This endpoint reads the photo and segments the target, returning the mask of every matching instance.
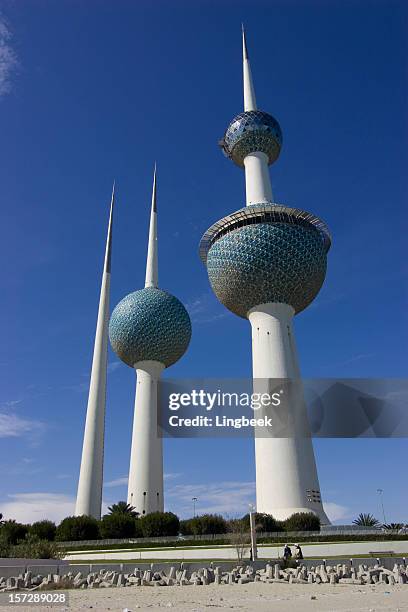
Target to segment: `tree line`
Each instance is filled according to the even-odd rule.
[[[59,542],[107,539],[150,538],[169,536],[200,536],[233,533],[240,530],[249,530],[250,526],[249,514],[237,519],[227,519],[217,514],[205,514],[182,520],[173,512],[156,512],[141,516],[127,502],[119,502],[108,508],[109,512],[99,520],[89,516],[70,516],[63,519],[58,525],[51,520],[43,520],[28,524],[19,523],[14,520],[3,520],[0,513],[0,557],[51,557],[57,554]],[[316,531],[320,530],[320,522],[318,517],[310,513],[294,514],[285,521],[277,521],[269,514],[255,513],[255,523],[257,532]]]

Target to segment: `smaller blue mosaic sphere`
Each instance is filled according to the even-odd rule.
[[[241,113],[232,120],[225,133],[221,145],[225,154],[235,162],[238,166],[243,167],[245,157],[251,153],[258,152],[262,152],[266,154],[268,158],[268,163],[272,164],[279,156],[282,144],[282,134],[280,126],[276,119],[269,114],[262,111],[255,110]]]
[[[177,298],[165,291],[154,287],[149,287],[134,292],[126,296],[115,308],[111,316],[109,327],[109,335],[111,346],[120,359],[132,368],[138,361],[149,360],[161,362],[167,367],[179,360],[188,348],[192,331],[190,318],[184,306]]]

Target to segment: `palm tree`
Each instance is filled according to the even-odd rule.
[[[404,528],[404,524],[402,523],[391,523],[387,524],[384,524],[382,525],[383,529],[388,530],[396,530],[398,531]]]
[[[112,514],[127,514],[136,517],[140,514],[134,510],[136,509],[125,501],[119,501],[119,502],[108,507],[109,513]]]
[[[360,526],[367,527],[377,527],[379,526],[379,522],[372,514],[368,513],[360,513],[358,517],[353,522],[353,524]]]

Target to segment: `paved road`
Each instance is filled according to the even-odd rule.
[[[146,549],[138,551],[125,550],[99,551],[82,551],[78,554],[69,554],[64,558],[68,560],[101,560],[136,559],[145,560],[156,559],[236,559],[236,553],[233,547],[226,546],[216,548],[196,547],[188,549],[176,548],[169,548],[165,550]],[[340,556],[351,557],[357,555],[367,555],[371,552],[385,553],[391,551],[400,555],[408,555],[408,541],[393,541],[375,542],[368,542],[332,543],[327,544],[301,545],[305,557],[327,557]],[[258,548],[258,557],[263,559],[276,558],[283,555],[283,546],[263,546]]]

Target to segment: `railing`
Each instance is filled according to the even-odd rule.
[[[322,527],[320,531],[266,532],[257,532],[257,538],[284,539],[291,541],[295,541],[297,537],[306,537],[312,540],[317,537],[341,536],[376,535],[397,535],[401,532],[397,530],[385,530],[368,527],[352,526],[343,526],[332,526]],[[189,535],[183,536],[171,536],[139,538],[111,539],[89,540],[58,542],[58,545],[65,548],[90,546],[91,547],[125,544],[133,545],[150,543],[155,544],[169,544],[185,540],[204,541],[228,540],[229,534],[226,534]]]

